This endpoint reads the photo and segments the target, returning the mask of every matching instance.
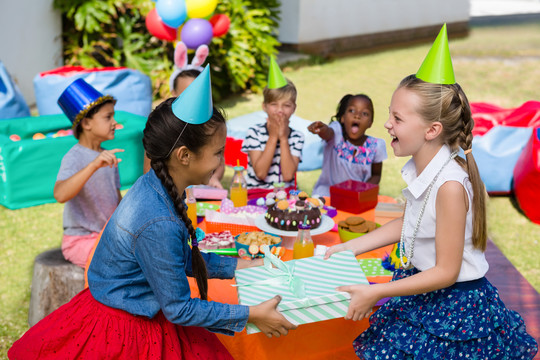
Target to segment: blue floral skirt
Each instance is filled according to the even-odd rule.
[[[524,321],[517,312],[507,309],[499,297],[497,289],[485,278],[458,283],[450,287],[432,292],[418,295],[397,297],[391,299],[377,310],[370,318],[370,327],[354,340],[353,345],[359,359],[490,359],[532,359],[538,351],[538,344],[526,331]],[[392,281],[407,277],[420,272],[415,268],[406,270],[400,268],[395,271]]]

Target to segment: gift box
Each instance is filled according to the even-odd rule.
[[[376,205],[375,210],[375,216],[380,222],[384,223],[388,222],[396,218],[399,218],[403,216],[405,205],[404,203],[387,203],[381,202]]]
[[[193,196],[198,200],[204,199],[205,200],[221,200],[227,198],[228,192],[227,190],[214,187],[207,185],[193,185]]]
[[[282,262],[273,255],[265,251],[264,266],[237,270],[235,273],[238,292],[239,303],[250,306],[259,304],[279,294],[283,297],[277,308],[291,323],[298,325],[342,317],[346,315],[350,299],[349,293],[335,291],[338,286],[369,283],[354,255],[350,250],[331,255],[329,259],[325,260],[320,256]],[[246,328],[248,335],[260,331],[255,325],[248,323]]]
[[[364,212],[373,208],[377,205],[378,199],[379,185],[352,180],[348,180],[338,184],[330,186],[330,193],[331,205],[337,209],[351,213],[356,214]]]

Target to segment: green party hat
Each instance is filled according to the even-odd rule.
[[[283,87],[287,85],[287,81],[282,72],[273,55],[270,58],[270,64],[268,76],[268,82],[267,87],[270,89],[275,89]]]
[[[455,84],[455,79],[448,43],[446,23],[445,23],[439,33],[426,57],[416,74],[416,77],[426,82],[438,84]]]

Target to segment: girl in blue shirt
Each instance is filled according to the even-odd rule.
[[[187,215],[183,195],[186,187],[193,184],[206,184],[222,162],[226,136],[225,118],[214,107],[210,119],[198,125],[184,122],[175,115],[171,98],[158,106],[149,116],[144,133],[143,142],[146,153],[151,162],[151,170],[139,178],[123,199],[104,230],[88,272],[89,290],[83,290],[68,303],[38,323],[13,345],[8,354],[11,359],[61,359],[88,358],[141,359],[233,359],[213,332],[217,332],[231,335],[243,329],[248,321],[254,324],[269,337],[283,335],[295,327],[276,310],[279,296],[253,307],[207,301],[207,278],[233,278],[235,269],[263,265],[260,260],[252,261],[201,253],[198,249],[195,230]],[[196,277],[200,298],[191,298],[188,276]]]

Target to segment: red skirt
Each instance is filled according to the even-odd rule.
[[[165,359],[233,359],[216,335],[200,327],[188,327],[173,324],[160,312],[152,319],[132,315],[124,311],[105,306],[94,299],[89,290],[85,289],[78,294],[68,303],[59,308],[27,331],[8,351],[8,359],[38,359],[42,360],[51,359]]]

